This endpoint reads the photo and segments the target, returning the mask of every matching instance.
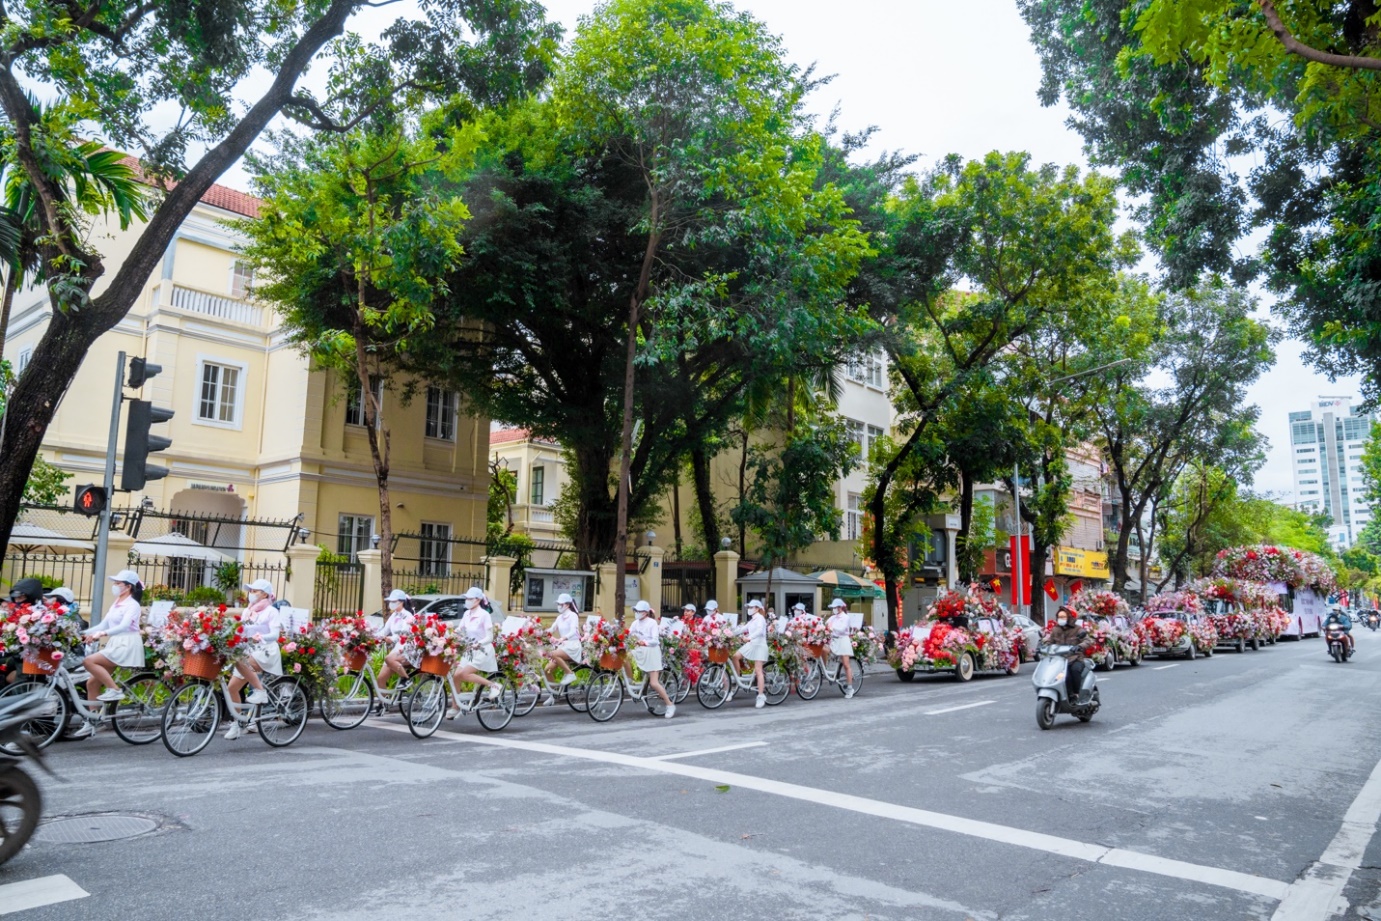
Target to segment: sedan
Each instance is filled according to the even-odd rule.
[[[1044,629],[1027,616],[1022,614],[1013,616],[1014,623],[1021,629],[1023,637],[1023,646],[1021,652],[1021,660],[1025,662],[1033,659],[1040,645]]]
[[[456,595],[421,594],[410,597],[417,607],[417,614],[436,614],[443,622],[452,623],[463,617],[466,609],[464,596]],[[381,630],[385,619],[381,611],[377,611],[366,618],[372,630]]]

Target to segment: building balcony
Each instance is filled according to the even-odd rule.
[[[247,301],[228,297],[165,281],[158,286],[156,301],[160,306],[168,306],[219,320],[263,328],[265,309]]]

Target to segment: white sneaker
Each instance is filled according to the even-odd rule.
[[[766,698],[765,694],[758,694],[756,698],[755,704],[755,708],[763,708],[766,704]]]
[[[83,723],[82,725],[66,734],[64,738],[70,740],[77,740],[89,738],[96,734],[96,727],[90,723]]]
[[[125,697],[124,692],[118,688],[108,688],[97,697],[98,701],[105,702],[119,702]]]
[[[489,700],[494,701],[498,700],[502,693],[502,688],[498,685],[492,685],[488,690],[486,695]]]
[[[541,706],[546,707],[551,707],[555,705],[556,701],[555,697],[548,693],[542,701]]]
[[[574,672],[567,671],[561,680],[560,684],[564,687],[575,682],[577,677]]]
[[[854,697],[855,691],[854,687],[849,687],[845,689],[844,695],[845,699],[850,699]]]
[[[259,729],[257,722],[252,722],[245,727],[244,732],[249,733],[257,733]]]
[[[269,699],[266,690],[262,689],[256,689],[251,692],[246,699],[247,703],[254,704],[262,704],[267,703]]]
[[[241,736],[242,730],[240,724],[237,722],[232,722],[231,726],[224,735],[224,738],[229,741],[233,741],[237,739]]]
[[[669,719],[673,718],[676,711],[676,707],[674,703],[668,706],[664,714],[664,718]]]

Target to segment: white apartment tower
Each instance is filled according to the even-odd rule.
[[[1328,535],[1337,549],[1347,549],[1371,518],[1371,507],[1363,496],[1361,456],[1375,417],[1355,411],[1350,397],[1322,397],[1311,404],[1310,410],[1289,413],[1295,496],[1297,507],[1303,511],[1324,512],[1333,519]]]

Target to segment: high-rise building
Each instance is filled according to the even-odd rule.
[[[1351,397],[1322,397],[1311,404],[1310,410],[1289,413],[1292,464],[1296,505],[1302,511],[1326,513],[1333,521],[1329,529],[1330,542],[1338,549],[1348,549],[1371,518],[1372,509],[1364,497],[1361,456],[1376,417],[1356,411]]]

